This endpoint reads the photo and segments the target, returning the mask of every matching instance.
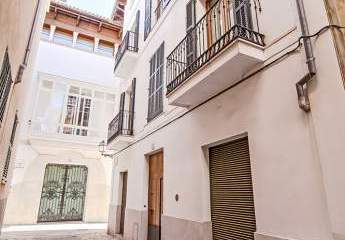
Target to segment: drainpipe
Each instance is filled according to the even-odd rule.
[[[28,61],[30,52],[31,52],[32,43],[34,36],[34,32],[36,25],[39,9],[41,0],[37,0],[36,9],[35,7],[35,12],[31,28],[28,41],[27,44],[23,61],[19,67],[15,82],[13,83],[16,84],[17,84],[21,82],[22,80],[23,73],[25,69],[27,66]]]
[[[306,112],[310,112],[311,109],[308,94],[308,84],[313,78],[316,74],[317,70],[316,69],[315,59],[312,46],[311,39],[306,36],[310,35],[303,0],[296,0],[301,28],[302,33],[305,52],[307,61],[306,62],[308,66],[308,72],[301,80],[296,83],[296,88],[298,96],[299,107]]]

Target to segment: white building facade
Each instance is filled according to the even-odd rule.
[[[116,114],[109,126],[108,149],[116,150],[109,218],[109,233],[122,234],[125,239],[152,240],[249,239],[266,240],[295,239],[339,240],[345,238],[345,192],[340,186],[345,179],[343,157],[345,153],[342,143],[345,136],[344,84],[331,31],[344,31],[338,26],[330,26],[324,1],[306,0],[286,0],[190,1],[174,0],[168,1],[132,0],[127,2],[125,13],[123,41],[119,48],[115,62],[115,77],[121,77]],[[312,37],[300,38],[310,34],[319,33]]]
[[[0,2],[0,166],[1,172],[0,195],[0,226],[2,226],[6,204],[7,202],[14,165],[12,159],[15,154],[17,138],[16,137],[16,129],[22,122],[22,118],[25,111],[24,103],[27,95],[27,90],[31,84],[40,36],[40,29],[43,24],[45,15],[50,1],[45,0],[25,1],[10,1],[6,0]]]
[[[13,160],[14,164],[14,173],[4,219],[4,225],[25,224],[65,221],[106,222],[110,197],[112,160],[101,156],[97,145],[107,137],[107,124],[112,118],[114,114],[116,95],[116,83],[113,77],[114,54],[114,48],[118,41],[118,36],[121,26],[109,21],[57,2],[52,2],[44,23],[32,83],[28,89],[28,95],[26,99],[26,111],[23,117],[23,123],[18,130],[17,137],[18,141],[16,154]],[[74,22],[78,18],[80,22]]]

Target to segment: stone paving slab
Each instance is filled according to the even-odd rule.
[[[1,235],[0,240],[120,240],[120,238],[114,237],[107,235],[105,231],[101,230],[75,230],[71,231],[46,231],[24,232],[6,232]]]

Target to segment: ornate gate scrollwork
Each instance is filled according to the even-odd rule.
[[[45,171],[45,176],[42,190],[41,199],[38,217],[38,222],[72,221],[81,221],[83,218],[83,214],[86,190],[87,172],[87,167],[84,166],[68,165],[48,164]]]

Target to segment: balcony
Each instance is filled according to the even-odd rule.
[[[126,77],[133,67],[137,59],[138,45],[138,35],[136,32],[128,31],[119,47],[115,57],[115,64],[114,71],[115,75],[122,78]]]
[[[133,140],[133,127],[134,113],[130,111],[121,110],[109,124],[108,129],[108,138],[107,145],[108,143],[108,148],[114,150],[120,150],[129,145]]]
[[[258,16],[258,10],[255,0],[252,5],[251,0],[234,1],[220,0],[215,3],[187,34],[184,38],[170,54],[167,58],[167,95],[169,104],[179,106],[188,107],[197,105],[207,99],[239,81],[242,77],[256,66],[264,61],[264,35],[259,32],[258,20],[254,25],[253,22],[252,11]]]

